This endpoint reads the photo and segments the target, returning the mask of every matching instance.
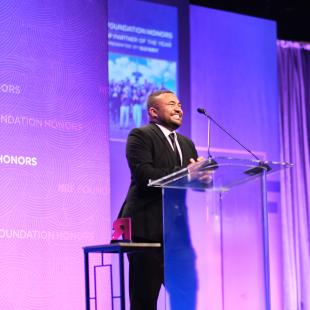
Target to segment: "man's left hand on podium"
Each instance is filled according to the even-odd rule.
[[[209,170],[201,169],[204,167],[206,160],[204,157],[200,156],[201,157],[198,157],[196,161],[192,158],[190,159],[190,163],[187,168],[188,168],[190,181],[198,180],[206,185],[211,185],[212,181],[213,183],[213,178],[214,170]]]

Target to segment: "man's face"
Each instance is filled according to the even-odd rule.
[[[174,130],[181,126],[182,122],[183,112],[181,106],[181,104],[175,94],[171,93],[164,93],[156,97],[156,103],[154,107],[150,108],[150,113],[154,121],[159,124],[169,129],[170,130]]]

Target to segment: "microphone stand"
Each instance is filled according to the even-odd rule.
[[[210,140],[211,124],[211,120],[212,119],[208,118],[208,127],[207,144],[207,148],[208,158],[206,164],[204,165],[204,169],[207,170],[214,170],[218,168],[218,164],[213,158],[210,152]]]
[[[211,154],[210,153],[210,137],[211,125],[211,121],[208,117],[208,131],[207,142],[207,146],[208,158],[212,158]]]

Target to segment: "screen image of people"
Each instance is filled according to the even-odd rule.
[[[122,54],[109,53],[109,99],[110,121],[110,130],[111,136],[115,138],[126,137],[129,129],[140,126],[147,123],[148,119],[147,112],[147,97],[152,93],[159,90],[170,89],[176,92],[176,63],[171,61],[156,59],[138,57]]]

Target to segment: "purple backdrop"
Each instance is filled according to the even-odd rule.
[[[0,261],[1,285],[0,309],[84,309],[83,266],[82,246],[108,242],[110,237],[110,210],[107,78],[107,32],[106,1],[72,0],[60,3],[49,1],[20,2],[15,0],[0,2],[0,101],[0,124],[1,128],[0,175],[0,236],[1,256]],[[195,113],[197,106],[204,106],[215,118],[261,157],[278,160],[278,112],[276,92],[275,22],[191,6],[191,72],[192,104],[184,101],[185,117],[191,118],[193,139],[198,146],[200,153],[204,154],[206,143],[206,121]],[[279,186],[277,177],[269,180],[268,197],[270,203],[272,284],[273,302],[274,309],[281,309],[280,271],[281,267],[278,206]],[[114,153],[111,159],[112,179],[112,215],[114,219],[125,196],[129,179],[124,150],[125,139],[115,140],[109,144]],[[212,132],[212,155],[222,154],[242,157],[248,155],[215,128]],[[178,20],[174,18],[171,22],[174,28]]]
[[[210,114],[216,120],[258,156],[263,159],[279,161],[279,133],[277,89],[276,52],[276,25],[273,21],[194,6],[191,6],[191,71],[192,137],[198,147],[200,154],[207,156],[207,118],[195,112],[198,107],[204,107]],[[282,268],[279,205],[279,175],[273,175],[268,178],[268,200],[270,228],[272,309],[282,310]],[[260,294],[250,297],[250,286],[242,287],[243,283],[241,275],[245,276],[245,264],[240,257],[245,257],[235,245],[229,253],[224,253],[225,260],[240,263],[233,271],[238,277],[229,278],[229,274],[225,279],[224,288],[231,286],[226,292],[230,292],[231,296],[227,294],[229,303],[229,309],[258,309],[250,301],[261,300]],[[214,157],[219,155],[253,159],[247,152],[215,126],[211,125],[211,153]],[[247,186],[244,194],[226,207],[241,211],[250,205],[252,210],[261,206],[259,197],[253,199],[257,193],[249,191]],[[238,233],[250,236],[247,232],[252,229],[252,221],[245,221],[239,231],[232,226],[230,231],[225,231],[227,244],[231,244],[239,238]],[[246,241],[253,245],[251,250],[247,249],[247,257],[260,249],[261,235],[254,234]],[[251,286],[253,290],[257,288],[258,293],[261,289],[261,271],[259,265],[254,263],[257,267],[251,275],[256,280]],[[210,298],[202,309],[217,309]],[[209,273],[208,278],[216,278],[215,274]],[[215,301],[221,297],[213,296]],[[219,289],[216,294],[221,294]]]
[[[0,155],[0,238],[1,254],[0,263],[1,285],[0,309],[84,309],[84,294],[83,257],[82,246],[106,242],[110,237],[108,126],[107,95],[107,40],[106,25],[107,17],[105,1],[74,0],[58,2],[50,1],[0,1],[0,101],[1,150]]]

